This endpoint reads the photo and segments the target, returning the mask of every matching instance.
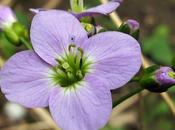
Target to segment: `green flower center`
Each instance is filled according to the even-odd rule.
[[[76,83],[80,81],[84,78],[85,74],[88,73],[90,66],[91,62],[88,59],[84,54],[83,49],[79,48],[79,47],[77,48],[75,44],[71,44],[68,49],[68,53],[65,54],[65,56],[55,60],[58,62],[58,65],[54,67],[53,68],[53,72],[54,72],[52,76],[53,80],[55,84],[59,84],[62,87],[69,87]]]

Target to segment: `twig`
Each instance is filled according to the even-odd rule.
[[[47,2],[44,6],[43,4],[43,8],[49,9],[56,8],[61,1],[62,0],[50,0],[48,1]]]
[[[11,5],[12,1],[13,0],[1,0],[0,3],[0,5],[9,5],[7,6]]]
[[[110,17],[112,20],[116,25],[118,28],[122,23],[122,22],[117,13],[116,12],[112,12],[110,15]],[[105,4],[109,1],[107,0],[99,0],[101,1],[101,3]]]
[[[42,121],[40,122],[28,124],[29,123],[23,123],[19,125],[12,126],[1,129],[2,130],[45,130],[49,129],[47,130],[51,129],[49,125],[48,127],[47,123],[46,125],[45,122]]]
[[[161,94],[162,97],[169,106],[171,109],[174,115],[175,115],[175,107],[174,103],[171,98],[168,94],[169,93],[164,93],[166,92],[162,93]]]
[[[173,101],[170,97],[168,93],[166,92],[164,93],[159,94],[161,95],[161,96],[165,101],[171,110],[175,117],[175,105]],[[113,21],[118,28],[122,23],[121,19],[119,17],[116,12],[114,12],[110,14],[110,16]],[[142,54],[142,64],[143,68],[146,68],[150,66],[152,64],[147,60],[146,59]],[[102,4],[103,3],[104,4],[108,2],[108,0],[100,0]]]
[[[60,130],[54,122],[51,117],[49,113],[46,109],[36,108],[38,109],[32,109],[32,111],[36,113],[40,118],[48,124],[48,125],[56,130]]]

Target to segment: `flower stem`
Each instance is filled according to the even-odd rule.
[[[136,76],[132,78],[129,82],[139,82],[140,81],[140,77],[136,77]]]
[[[34,49],[32,47],[32,46],[25,38],[21,37],[20,40],[26,47],[27,48],[30,50]]]
[[[83,10],[83,0],[70,0],[71,10],[76,13],[82,12]]]
[[[133,90],[129,93],[120,98],[116,101],[113,102],[113,109],[115,107],[129,98],[133,96],[138,93],[142,92],[144,89],[145,88],[139,87],[138,87],[134,90]]]

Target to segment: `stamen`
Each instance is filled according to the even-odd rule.
[[[80,52],[81,56],[82,58],[84,53],[84,52],[82,48],[78,47],[78,51]]]
[[[66,74],[63,70],[59,69],[57,69],[56,72],[58,75],[58,77],[61,77],[66,78]]]
[[[76,80],[74,75],[72,74],[74,73],[68,72],[67,73],[68,78],[72,81]]]
[[[62,64],[62,67],[66,70],[70,67],[68,63],[66,62]]]
[[[68,47],[68,51],[65,56],[66,57],[62,57],[61,61],[60,58],[55,60],[59,63],[58,64],[54,69],[55,74],[53,78],[54,78],[55,82],[56,83],[63,87],[67,87],[72,85],[77,82],[81,81],[84,77],[86,72],[87,72],[88,67],[87,60],[84,56],[84,52],[82,48],[78,47],[77,48],[75,44],[70,44]]]
[[[76,74],[76,76],[78,76],[81,80],[83,77],[83,75],[81,71],[82,70],[78,70]]]
[[[169,71],[171,72],[168,72],[168,76],[175,79],[175,73],[173,71]]]
[[[71,52],[71,49],[76,47],[76,45],[74,44],[70,44],[68,48],[69,52]]]

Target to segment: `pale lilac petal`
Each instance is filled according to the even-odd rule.
[[[138,71],[141,65],[141,52],[140,47],[138,43],[135,39],[128,35],[123,33],[117,32],[106,32],[104,33],[100,33],[94,36],[93,36],[84,43],[82,47],[87,56],[94,60],[94,64],[91,68],[93,73],[107,80],[111,89],[115,89],[120,87],[127,83]]]
[[[68,13],[64,11],[54,10],[51,10],[47,11],[42,11],[36,14],[33,19],[31,29],[31,39],[33,47],[37,54],[44,60],[50,64],[55,65],[56,65],[56,60],[61,54],[62,56],[63,51],[68,49],[69,44],[78,44],[82,43],[86,38],[87,40],[87,34],[83,27],[82,27],[80,23],[75,17]]]
[[[47,76],[50,69],[49,70],[50,65],[49,65],[40,58],[37,54],[32,51],[24,51],[16,54],[9,59],[4,66],[1,71],[0,76],[0,84],[2,92],[4,93],[8,100],[18,103],[27,107],[43,107],[48,106],[49,88],[49,82]]]
[[[46,11],[48,9],[40,8],[32,8],[28,9],[33,13],[36,14],[40,12],[41,11]]]
[[[79,19],[83,17],[88,16],[101,15],[99,14],[104,15],[106,15],[114,11],[119,7],[120,3],[115,1],[110,1],[112,2],[109,2],[105,4],[103,4],[93,8],[91,8],[83,12],[78,14],[73,14]]]
[[[50,110],[53,117],[57,124],[64,130],[97,130],[104,126],[107,122],[109,118],[112,108],[111,94],[108,88],[104,85],[104,81],[97,78],[98,77],[94,77],[86,76],[85,81],[83,81],[79,83],[81,84],[74,86],[78,88],[72,88],[70,91],[69,87],[66,91],[66,88],[55,88],[55,89],[51,94],[51,96],[49,102]]]
[[[16,21],[16,18],[13,12],[10,7],[6,6],[0,6],[0,29],[4,29],[5,27],[9,26]]]

